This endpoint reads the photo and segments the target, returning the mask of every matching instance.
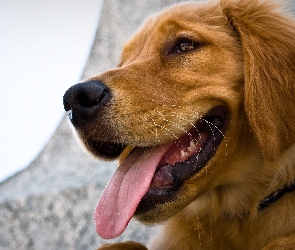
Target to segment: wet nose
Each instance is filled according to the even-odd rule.
[[[76,84],[69,88],[65,93],[63,97],[63,103],[65,111],[70,111],[70,118],[74,125],[78,125],[93,118],[97,113],[99,111],[110,101],[111,97],[110,89],[100,81],[92,80],[90,81]]]

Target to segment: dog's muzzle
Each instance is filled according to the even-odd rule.
[[[63,97],[63,103],[65,111],[69,111],[69,118],[75,127],[83,126],[86,123],[90,121],[95,117],[97,117],[98,113],[108,104],[111,99],[111,93],[109,88],[101,82],[94,80],[90,81],[76,84],[69,88],[65,93]]]

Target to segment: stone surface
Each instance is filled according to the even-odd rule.
[[[64,118],[51,139],[41,153],[28,168],[0,184],[0,250],[26,249],[95,249],[104,241],[96,234],[93,217],[93,211],[103,189],[116,167],[116,162],[106,163],[92,158],[81,150],[72,135],[66,119]],[[124,43],[140,25],[147,16],[161,10],[165,6],[178,1],[172,0],[149,0],[133,1],[131,5],[119,0],[106,0],[103,9],[94,42],[82,78],[86,78],[115,66]],[[149,234],[155,229],[143,227],[136,222],[131,222],[125,232],[118,238],[111,241],[119,241],[132,239],[146,244]],[[62,106],[62,96],[60,102]]]

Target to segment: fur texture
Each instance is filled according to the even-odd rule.
[[[215,106],[225,106],[229,113],[228,124],[222,141],[213,157],[202,170],[184,182],[175,199],[171,202],[159,204],[146,212],[135,217],[146,224],[165,222],[160,234],[153,238],[148,249],[152,250],[225,249],[295,249],[295,192],[286,194],[272,205],[262,210],[257,209],[261,200],[284,185],[292,183],[295,179],[295,25],[294,19],[282,14],[276,5],[268,1],[260,0],[220,0],[219,2],[195,3],[184,3],[173,6],[148,19],[125,46],[119,65],[114,69],[88,79],[101,81],[111,89],[113,94],[111,102],[105,109],[104,113],[82,128],[77,128],[78,134],[89,150],[93,151],[88,144],[93,138],[101,140],[127,144],[129,150],[124,152],[123,160],[133,147],[150,147],[154,145],[163,145],[178,138]],[[179,38],[197,42],[196,48],[183,53],[175,50]],[[128,246],[123,243],[105,246],[99,249],[141,249],[129,242]]]

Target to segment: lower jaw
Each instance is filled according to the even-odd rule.
[[[159,204],[155,206],[151,209],[143,212],[144,211],[138,211],[134,214],[134,218],[138,221],[143,223],[146,225],[152,225],[150,226],[158,225],[166,221],[170,218],[172,217],[180,211],[187,205],[185,204],[181,204],[176,198],[174,202],[172,201],[168,204]]]
[[[163,217],[159,213],[159,208],[163,206],[164,204],[170,202],[168,203],[176,202],[178,191],[170,192],[165,191],[161,194],[155,194],[157,193],[153,191],[155,190],[149,190],[143,198],[139,204],[135,213],[135,217],[136,216],[142,220],[144,220],[142,218],[149,221],[154,217],[158,218],[159,217]],[[152,212],[157,209],[157,213]]]

